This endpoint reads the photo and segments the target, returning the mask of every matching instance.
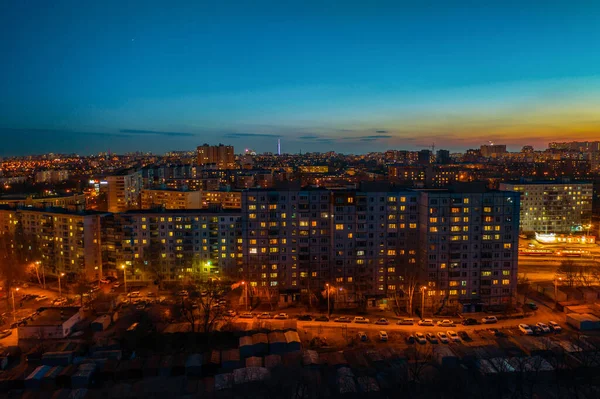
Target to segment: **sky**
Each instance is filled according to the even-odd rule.
[[[362,153],[392,149],[420,149],[431,145],[459,152],[491,141],[516,151],[526,144],[543,150],[550,141],[600,140],[600,1],[374,1],[200,1],[116,1],[4,0],[0,4],[0,156],[37,154],[49,152],[91,154],[109,150],[113,152],[191,150],[202,143],[234,145],[237,153],[246,148],[275,152],[280,138],[283,152],[334,151],[346,153]]]

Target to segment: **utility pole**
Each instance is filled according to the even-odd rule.
[[[59,297],[62,297],[61,280],[61,276],[62,277],[66,274],[62,273],[59,273],[58,277],[59,293]]]
[[[326,283],[327,293],[327,297],[328,313],[328,317],[330,317],[330,290],[329,283]]]
[[[425,296],[425,292],[427,289],[426,285],[421,287],[422,298],[421,315],[421,319],[425,318],[424,317],[424,310]]]
[[[562,278],[555,278],[554,281],[554,289],[555,303],[555,307],[556,307],[558,300],[557,296],[558,290],[558,282],[559,280],[562,281]]]
[[[12,292],[12,296],[13,314],[13,322],[16,321],[16,316],[15,299],[15,291],[17,291],[20,289],[18,288],[14,288]]]

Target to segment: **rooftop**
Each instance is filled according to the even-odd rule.
[[[69,319],[79,312],[79,307],[54,307],[50,308],[40,308],[40,314],[32,320],[28,322],[27,326],[31,327],[34,326],[55,326],[62,325],[65,321]]]

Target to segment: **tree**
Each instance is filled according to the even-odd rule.
[[[413,313],[413,301],[415,293],[419,285],[419,277],[418,270],[415,268],[405,267],[403,273],[402,278],[403,282],[402,287],[407,299],[407,312],[411,317]],[[397,294],[396,296],[396,300],[398,308],[400,308],[398,303]]]
[[[27,274],[28,266],[41,259],[41,252],[34,236],[25,232],[20,224],[17,220],[17,224],[12,232],[5,232],[0,235],[0,277],[4,279],[4,288],[7,300],[15,282],[24,278]]]
[[[144,247],[142,255],[138,262],[143,270],[149,273],[156,282],[159,290],[162,288],[162,284],[165,279],[164,265],[165,261],[162,256],[165,251],[165,245],[157,238],[151,238],[149,244],[145,247]]]
[[[563,260],[561,264],[556,273],[557,277],[561,278],[564,283],[569,287],[574,287],[578,279],[579,271],[579,267],[571,260]]]
[[[80,297],[80,306],[83,306],[83,300],[84,294],[88,293],[90,292],[89,283],[86,279],[85,274],[80,274],[79,278],[73,287],[74,293]]]
[[[218,321],[223,319],[225,314],[224,308],[217,303],[225,292],[219,284],[210,283],[199,283],[188,286],[188,298],[182,296],[180,302],[174,306],[173,314],[178,315],[189,323],[192,332],[201,332],[208,333],[214,331]]]

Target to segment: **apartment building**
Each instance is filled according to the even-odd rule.
[[[201,208],[209,208],[213,206],[221,207],[224,209],[240,209],[242,200],[242,191],[223,191],[212,190],[208,191],[201,191]]]
[[[527,182],[510,182],[500,183],[499,190],[519,192],[521,198],[520,215],[520,229],[524,232],[551,233],[569,233],[587,230],[587,226],[591,223],[593,187],[591,182],[573,181],[531,181]]]
[[[108,211],[113,213],[124,212],[131,209],[139,209],[140,203],[140,194],[143,184],[142,173],[139,171],[126,170],[114,175],[106,177],[107,185],[107,193]]]
[[[158,272],[160,279],[166,281],[180,281],[184,279],[195,279],[206,280],[223,276],[233,280],[238,279],[242,262],[242,235],[241,218],[239,212],[192,210],[138,210],[112,215],[105,220],[107,237],[104,245],[105,257],[114,263],[114,268],[119,274],[124,268],[127,272],[128,281],[149,281],[157,279]]]
[[[141,191],[141,209],[150,209],[160,207],[167,209],[202,209],[202,195],[201,191],[193,191],[170,189],[145,189]]]
[[[512,301],[515,294],[517,278],[518,254],[519,193],[481,190],[469,191],[434,190],[420,192],[419,205],[420,264],[426,293],[425,311],[434,313],[446,308],[467,312],[498,308],[508,305]]]
[[[213,146],[205,144],[197,147],[197,162],[198,166],[213,166],[220,170],[227,169],[235,169],[237,166],[235,162],[234,147],[221,144],[217,146]]]
[[[72,211],[62,208],[13,208],[6,206],[0,206],[0,230],[2,234],[13,233],[18,224],[22,226],[23,232],[34,237],[41,249],[42,256],[41,261],[43,269],[46,274],[56,275],[60,273],[75,275],[85,275],[88,279],[93,280],[102,276],[103,268],[101,245],[101,219],[107,214],[93,211]]]

